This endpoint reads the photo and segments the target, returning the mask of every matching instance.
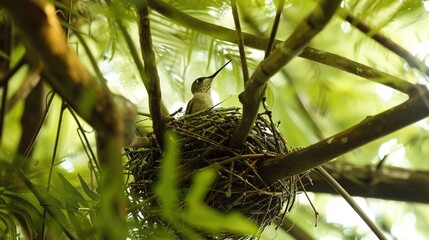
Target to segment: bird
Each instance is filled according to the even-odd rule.
[[[213,101],[211,95],[211,86],[213,81],[216,76],[225,66],[231,62],[229,61],[225,64],[213,74],[207,77],[200,77],[195,80],[192,84],[191,89],[192,95],[193,93],[193,98],[188,102],[185,114],[190,114],[213,107]]]

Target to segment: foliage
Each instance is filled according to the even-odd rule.
[[[15,43],[10,49],[1,45],[0,54],[1,61],[0,68],[0,82],[3,90],[0,159],[0,238],[19,239],[95,239],[101,237],[98,213],[103,208],[100,204],[102,193],[98,191],[101,170],[95,154],[95,139],[92,128],[75,114],[74,110],[56,96],[50,101],[51,86],[43,86],[43,109],[32,108],[45,114],[44,124],[34,133],[34,140],[25,142],[33,151],[24,151],[18,146],[25,138],[21,134],[34,115],[25,115],[28,95],[34,88],[25,88],[33,70],[28,63],[32,53],[16,32],[3,29],[11,23],[0,8],[0,43],[6,38]],[[356,124],[364,119],[404,102],[407,95],[361,77],[358,70],[354,74],[302,58],[294,58],[283,70],[273,76],[268,84],[265,94],[274,119],[279,119],[279,127],[291,146],[304,146],[312,144]],[[374,40],[376,34],[381,33],[398,43],[422,62],[426,61],[428,37],[422,29],[427,25],[427,1],[359,1],[345,1],[334,18],[319,35],[310,42],[309,46],[359,62],[413,84],[428,85],[425,66],[412,66],[390,49]],[[74,0],[70,1],[53,1],[67,33],[69,47],[78,54],[80,59],[102,84],[106,84],[113,92],[122,94],[138,106],[140,112],[148,112],[148,97],[142,83],[138,38],[136,6],[145,1],[110,1]],[[185,25],[176,18],[152,9],[150,15],[156,62],[160,77],[163,101],[171,113],[177,110],[190,98],[190,83],[197,77],[208,74],[231,58],[233,65],[225,69],[214,83],[214,91],[223,106],[241,106],[237,95],[244,89],[237,43],[225,40],[224,31],[204,32],[204,26]],[[149,209],[148,214],[159,214],[172,223],[168,228],[192,239],[201,238],[196,230],[201,228],[214,232],[227,230],[240,234],[253,233],[255,226],[240,215],[223,215],[210,208],[202,201],[214,178],[212,171],[201,171],[194,176],[192,186],[186,195],[181,195],[176,186],[178,175],[174,170],[179,151],[171,136],[167,136],[167,147],[156,188],[156,198],[163,207],[159,209]],[[428,118],[343,155],[338,160],[359,166],[370,165],[375,168],[393,166],[428,171],[427,159],[429,146]],[[304,194],[300,194],[300,204],[287,214],[296,227],[283,226],[279,229],[268,229],[261,239],[270,239],[275,236],[297,236],[294,230],[301,228],[310,235],[344,238],[372,237],[371,232],[351,215],[340,215],[343,209],[337,198],[321,194],[308,194],[320,214],[318,227],[314,230],[314,214]],[[422,238],[427,238],[429,211],[426,205],[363,198],[360,203],[388,236],[399,239],[408,238],[399,229],[405,229]],[[162,1],[171,7],[205,22],[234,29],[229,1]],[[243,31],[261,37],[271,33],[277,5],[280,1],[238,1]],[[285,40],[316,5],[316,1],[286,1],[276,39]],[[128,198],[128,219],[129,237],[150,236],[154,238],[174,239],[173,234],[163,229],[152,229],[144,225],[144,218],[133,213],[133,207],[150,206],[148,202]],[[248,66],[251,74],[263,57],[264,46],[245,46]],[[364,34],[344,18],[348,12],[370,25],[371,31]],[[151,131],[152,122],[141,114],[136,125],[142,136]],[[185,199],[190,208],[180,210],[175,204],[177,199]],[[16,66],[18,71],[8,76]],[[25,61],[24,66],[18,67],[21,61]],[[14,103],[10,103],[13,98],[19,99]]]

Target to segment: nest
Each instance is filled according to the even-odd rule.
[[[218,175],[215,182],[207,195],[205,200],[208,205],[222,212],[238,211],[250,219],[259,224],[261,231],[274,221],[283,218],[281,212],[290,210],[294,202],[296,189],[294,177],[272,183],[267,182],[259,176],[256,166],[258,161],[289,152],[285,140],[271,119],[269,114],[259,114],[253,128],[246,141],[240,149],[234,149],[228,148],[229,141],[241,118],[241,115],[238,108],[227,108],[204,111],[172,120],[167,123],[167,129],[177,135],[182,146],[180,163],[182,179],[181,187],[185,189],[189,188],[192,173],[198,169],[216,164]],[[128,166],[129,173],[133,175],[134,180],[129,185],[134,196],[138,196],[142,199],[153,197],[152,186],[156,181],[161,153],[159,148],[151,148],[149,149],[127,149],[126,153],[129,159]],[[145,224],[166,225],[161,219],[145,217]]]

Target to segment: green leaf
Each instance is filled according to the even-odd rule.
[[[218,233],[222,231],[226,231],[239,234],[248,235],[252,235],[257,233],[258,228],[256,224],[249,220],[238,212],[234,212],[226,214],[221,213],[203,204],[198,205],[184,211],[180,215],[181,219],[187,223],[196,227],[209,231],[213,232]]]
[[[71,202],[79,203],[83,206],[85,207],[89,207],[89,205],[85,199],[75,187],[60,173],[58,171],[58,175],[64,187],[64,191],[67,196],[66,195],[67,200],[72,200]],[[77,208],[79,207],[77,204]]]
[[[19,176],[33,194],[38,200],[40,205],[43,206],[46,211],[50,214],[53,219],[61,228],[64,232],[69,238],[76,239],[68,227],[71,224],[67,220],[66,216],[64,214],[60,209],[64,207],[60,200],[43,190],[40,190],[32,184],[32,183],[23,172],[18,172]]]
[[[182,211],[180,215],[185,222],[199,228],[213,232],[217,232],[226,231],[246,235],[251,235],[256,233],[258,229],[255,223],[252,222],[245,217],[238,213],[231,212],[233,213],[224,214],[206,205],[204,198],[211,185],[215,179],[216,175],[216,171],[213,169],[205,169],[196,173],[193,179],[193,181],[186,200],[187,206],[186,211]]]
[[[165,142],[166,144],[166,149],[164,157],[161,161],[159,177],[161,177],[155,187],[155,192],[161,204],[162,208],[162,212],[164,216],[172,216],[177,209],[178,193],[178,175],[177,170],[179,155],[179,145],[175,138],[174,134],[166,134]]]
[[[99,201],[100,199],[100,195],[97,193],[91,190],[91,189],[78,172],[78,177],[82,187],[84,191],[88,197],[95,201]]]
[[[187,197],[186,201],[189,206],[190,207],[201,204],[204,202],[204,198],[210,187],[213,183],[216,177],[216,171],[213,169],[208,168],[208,169],[201,170],[197,172],[193,178],[193,182],[189,191]]]

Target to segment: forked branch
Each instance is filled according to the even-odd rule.
[[[240,94],[240,100],[243,105],[243,116],[231,139],[230,146],[234,147],[238,147],[242,145],[253,126],[268,80],[276,73],[280,70],[292,59],[300,53],[307,43],[323,29],[333,16],[341,1],[336,1],[322,0],[316,7],[295,29],[291,36],[282,44],[271,53],[269,57],[262,61],[251,76],[245,87],[245,91]]]

